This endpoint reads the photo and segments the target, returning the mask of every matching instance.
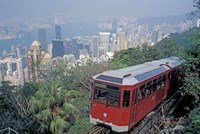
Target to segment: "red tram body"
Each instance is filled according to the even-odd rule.
[[[94,124],[104,124],[111,127],[112,130],[116,132],[126,132],[128,131],[141,120],[149,113],[162,101],[167,97],[171,90],[178,86],[180,79],[180,71],[181,65],[183,61],[176,57],[170,57],[165,59],[152,61],[153,62],[147,62],[143,64],[138,65],[116,70],[112,70],[104,72],[93,77],[92,96],[91,106],[90,113],[90,122]]]

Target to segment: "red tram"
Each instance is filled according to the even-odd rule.
[[[127,132],[136,124],[141,120],[156,107],[159,103],[165,99],[172,90],[179,86],[181,76],[180,71],[181,65],[184,61],[176,57],[169,57],[169,58],[147,62],[146,63],[121,69],[116,70],[112,70],[104,72],[93,77],[92,96],[91,106],[90,113],[90,122],[94,124],[104,124],[111,127],[112,130],[116,132]]]

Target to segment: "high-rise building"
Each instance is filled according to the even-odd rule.
[[[42,78],[41,75],[42,75],[40,71],[40,65],[42,61],[42,59],[45,55],[44,49],[43,51],[41,44],[37,41],[34,41],[31,45],[31,46],[27,53],[27,68],[28,78],[25,79],[29,81],[36,80],[38,80]]]
[[[110,42],[111,40],[110,45],[110,52],[113,52],[118,51],[117,37],[116,34],[112,34],[111,38]]]
[[[90,49],[92,54],[91,54],[93,58],[98,58],[98,53],[99,41],[99,37],[97,36],[92,36],[91,47]]]
[[[59,39],[54,39],[56,40],[52,40],[52,55],[53,59],[55,57],[63,57],[64,55],[64,50],[65,52],[64,45],[64,41],[63,41]]]
[[[115,33],[116,35],[117,31],[117,20],[115,19],[113,19],[112,24],[112,33]]]
[[[120,32],[119,31],[117,40],[118,48],[117,50],[119,51],[124,50],[128,48],[127,45],[126,41],[125,34],[124,32]]]
[[[110,33],[108,32],[100,32],[99,35],[99,47],[100,45],[101,49],[104,48],[104,55],[107,54],[105,53],[110,51]]]
[[[99,47],[98,50],[98,58],[102,57],[100,56],[106,55],[105,50],[105,48],[103,47]]]
[[[55,39],[61,40],[61,25],[57,24],[55,26]]]
[[[163,38],[163,34],[161,30],[158,30],[158,38],[157,42],[161,41]]]
[[[38,41],[41,43],[42,47],[46,49],[47,47],[46,33],[46,29],[44,28],[39,28],[38,31]]]
[[[154,30],[152,33],[152,41],[155,45],[158,41],[158,30]]]
[[[9,81],[14,85],[23,85],[24,83],[24,78],[22,64],[21,58],[20,58],[7,57],[2,60],[0,60],[0,81]]]

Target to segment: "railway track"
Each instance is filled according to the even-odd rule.
[[[83,134],[110,134],[110,129],[102,126],[96,125],[90,129],[86,132]]]

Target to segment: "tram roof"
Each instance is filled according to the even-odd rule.
[[[183,60],[182,60],[177,57],[170,57],[168,58],[159,60],[155,60],[150,62],[146,62],[142,64],[137,65],[124,68],[116,70],[112,70],[106,71],[93,77],[94,79],[106,81],[119,84],[128,85],[133,85],[148,79],[164,72],[171,69],[168,66],[169,66],[172,68],[174,68],[182,64],[183,62]],[[166,64],[168,65],[167,67]]]

